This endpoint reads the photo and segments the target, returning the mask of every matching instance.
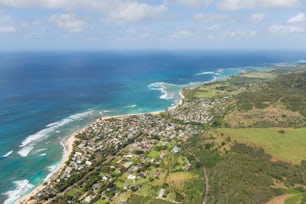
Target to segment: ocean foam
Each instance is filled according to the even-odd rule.
[[[163,82],[155,82],[148,85],[148,87],[152,90],[156,90],[161,92],[163,94],[159,97],[162,99],[169,100],[174,98],[174,94],[167,90],[168,88],[172,88],[176,86],[177,85],[169,83]]]
[[[28,146],[21,148],[17,153],[22,157],[27,157],[29,153],[33,150],[34,147],[30,146]]]
[[[84,118],[89,116],[93,114],[93,110],[89,110],[89,111],[82,113],[75,114],[69,117],[69,119],[76,120],[83,120]]]
[[[54,173],[55,173],[59,166],[59,164],[54,164],[56,165],[51,165],[47,167],[48,171],[50,172],[46,177],[44,180],[45,183]]]
[[[302,64],[306,64],[306,60],[299,60],[298,63]]]
[[[15,184],[16,188],[15,190],[8,191],[2,194],[7,196],[7,198],[4,202],[4,204],[10,204],[14,203],[23,195],[24,195],[32,189],[34,188],[34,185],[32,184],[27,180],[21,180],[17,181],[12,182]]]
[[[294,65],[293,64],[285,62],[281,62],[277,63],[273,63],[274,66],[282,67],[286,67]]]
[[[215,72],[203,72],[199,73],[193,75],[195,76],[199,76],[206,75],[213,75],[217,73]]]
[[[44,157],[48,154],[45,153],[41,153],[40,155],[39,153],[39,156]]]
[[[46,148],[41,148],[43,149],[39,149],[35,151],[35,153],[39,153],[47,150]]]
[[[202,82],[200,82],[200,84],[205,83],[210,83],[215,81],[219,79],[223,79],[222,74],[224,73],[224,69],[219,69],[215,72],[210,71],[208,72],[201,72],[194,75],[195,76],[210,75],[212,76],[212,79],[208,81]],[[196,82],[197,86],[198,85],[197,83],[199,82]]]
[[[10,156],[13,152],[13,150],[10,151],[5,154],[1,156],[4,158]]]
[[[39,131],[34,134],[30,135],[25,139],[22,141],[21,146],[20,144],[21,150],[17,152],[20,156],[25,157],[28,155],[37,143],[38,142],[50,136],[51,133],[59,131],[57,129],[66,125],[72,122],[77,121],[83,120],[84,118],[89,116],[93,114],[92,110],[81,113],[80,113],[72,115],[57,122],[51,123],[46,126],[46,128]]]
[[[138,107],[136,106],[138,105],[134,104],[127,107],[132,108]]]

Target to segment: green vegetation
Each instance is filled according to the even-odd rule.
[[[299,72],[297,73],[291,73],[283,75],[278,76],[273,80],[263,85],[259,88],[254,90],[246,91],[242,93],[238,96],[238,105],[240,109],[246,110],[250,110],[254,107],[259,108],[263,108],[267,107],[271,104],[275,104],[280,102],[284,104],[287,108],[293,111],[298,111],[304,116],[306,116],[306,72]]]
[[[208,203],[263,203],[268,201],[274,197],[282,194],[286,194],[286,190],[275,184],[278,183],[284,183],[287,188],[293,188],[297,184],[302,185],[306,185],[306,174],[305,163],[300,166],[293,166],[287,163],[280,162],[272,163],[270,160],[270,155],[266,154],[261,148],[255,148],[242,144],[234,144],[230,152],[222,157],[215,167],[209,170],[210,186],[211,186],[210,190]]]
[[[138,195],[134,195],[128,200],[127,204],[174,204],[173,202],[165,201],[166,200],[155,199],[151,199],[147,197],[145,197]]]
[[[75,188],[71,189],[68,193],[67,191],[67,196],[74,197],[78,197],[80,195],[81,191],[82,190],[78,188]]]
[[[154,115],[131,116],[121,119],[110,119],[97,124],[90,128],[79,137],[80,141],[74,148],[73,157],[69,168],[60,182],[54,180],[54,188],[47,189],[48,193],[41,196],[40,202],[54,197],[50,203],[76,203],[85,202],[100,204],[116,203],[139,204],[201,204],[205,198],[206,203],[227,203],[231,204],[242,203],[255,204],[267,202],[271,204],[278,199],[286,204],[297,203],[306,203],[306,72],[295,70],[290,72],[276,69],[269,73],[255,72],[248,72],[241,75],[232,77],[228,80],[205,85],[197,88],[183,90],[186,97],[185,103],[174,110],[170,110],[160,115]],[[82,167],[77,170],[75,166]],[[60,196],[56,195],[63,192]]]
[[[187,101],[193,101],[201,99],[211,99],[216,97],[218,98],[236,95],[243,92],[244,90],[254,86],[254,84],[257,84],[262,83],[267,81],[267,79],[265,78],[251,78],[238,76],[234,76],[229,79],[225,81],[222,81],[216,82],[195,88],[191,89],[186,89],[184,92]]]
[[[213,117],[209,126],[204,126],[209,129],[214,128],[203,135],[195,136],[189,140],[191,149],[201,159],[201,163],[208,168],[210,189],[207,203],[264,203],[277,196],[291,194],[283,199],[288,203],[305,203],[306,167],[306,141],[306,128],[295,128],[305,126],[306,106],[306,72],[295,70],[291,72],[280,70],[274,70],[273,73],[247,73],[241,76],[233,77],[229,80],[186,91],[187,95],[187,101],[194,101],[207,100],[220,101],[209,110]],[[285,75],[276,75],[277,72],[286,73]],[[219,127],[241,127],[239,128],[221,128]],[[224,107],[225,111],[220,111],[220,107]],[[300,185],[299,190],[296,190],[296,185]],[[219,100],[226,97],[230,100]]]
[[[279,160],[291,162],[297,164],[306,159],[306,128],[300,128],[296,129],[288,128],[284,129],[270,128],[245,128],[235,129],[225,128],[221,128],[217,130],[221,135],[222,133],[226,136],[230,136],[233,140],[237,140],[238,142],[254,144],[263,148],[266,152],[270,154],[274,157]]]
[[[109,202],[103,200],[99,200],[94,203],[95,204],[108,204]]]
[[[189,153],[180,148],[179,153],[174,153],[171,151],[177,141],[173,140],[166,145],[158,143],[147,155],[149,161],[154,161],[145,172],[146,175],[143,179],[139,178],[134,182],[128,182],[123,178],[128,175],[124,175],[118,179],[129,184],[129,189],[137,188],[137,191],[127,191],[125,196],[129,198],[127,203],[134,203],[132,204],[143,203],[154,204],[158,203],[165,204],[170,204],[174,202],[180,202],[188,204],[196,204],[201,202],[203,198],[203,188],[204,182],[201,178],[203,177],[200,165],[198,165],[194,157],[190,157]],[[162,195],[162,200],[157,198],[161,189],[165,191]],[[118,183],[115,185],[119,186]]]
[[[285,204],[296,204],[300,202],[298,201],[300,201],[302,196],[300,195],[294,195],[289,198],[285,200]]]

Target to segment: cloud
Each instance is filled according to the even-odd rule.
[[[87,1],[85,0],[76,0],[72,1],[68,0],[0,0],[0,5],[11,7],[24,8],[34,7],[38,7],[56,9],[61,8],[65,9],[80,8],[101,8],[110,4],[114,1],[115,4],[116,0],[113,1],[109,0],[100,0],[102,1],[96,0]]]
[[[37,38],[41,37],[44,32],[45,31],[41,31],[37,32],[30,32],[26,34],[25,33],[24,39],[39,39]]]
[[[204,6],[202,5],[207,5],[213,2],[213,0],[177,0],[178,2],[178,3],[189,6],[195,7]]]
[[[172,33],[170,36],[171,39],[188,39],[194,37],[196,35],[194,31],[183,29],[184,30],[179,30]]]
[[[250,37],[256,37],[257,35],[257,31],[251,31],[250,33]]]
[[[287,20],[289,21],[286,22],[291,23],[298,23],[305,22],[306,20],[305,14],[303,13],[299,13],[299,14]]]
[[[227,35],[232,38],[234,38],[241,37],[244,33],[240,30],[235,30],[237,31],[232,31],[225,33]]]
[[[254,13],[252,16],[251,14],[250,21],[254,23],[259,23],[263,21],[265,17],[265,15],[261,13]]]
[[[221,9],[228,10],[250,9],[262,7],[263,8],[285,8],[298,6],[300,4],[298,0],[220,0],[222,1],[218,3],[218,7]]]
[[[86,22],[82,20],[77,19],[73,14],[63,14],[59,15],[52,15],[49,19],[50,22],[53,23],[59,27],[67,30],[70,32],[81,32],[86,24]]]
[[[157,6],[152,6],[142,3],[133,2],[131,3],[125,3],[121,5],[117,8],[112,11],[110,11],[107,15],[111,20],[120,21],[120,22],[125,21],[129,22],[138,21],[148,20],[156,18],[157,16],[167,10],[167,8],[164,4]]]
[[[11,33],[16,32],[16,28],[13,26],[0,26],[0,33]]]
[[[209,14],[199,13],[197,14],[196,14],[193,16],[194,20],[206,22],[213,22],[225,20],[227,17],[223,15],[215,14]]]
[[[286,25],[273,25],[268,28],[268,30],[269,32],[274,33],[293,34],[291,33],[300,33],[304,32],[304,29],[300,27],[296,26]]]
[[[0,22],[6,22],[12,20],[11,16],[0,14]]]
[[[0,5],[11,7],[24,8],[35,8],[60,9],[72,10],[79,9],[92,10],[96,12],[100,12],[104,16],[111,20],[120,21],[120,22],[125,21],[129,22],[132,21],[139,21],[148,19],[152,19],[164,11],[167,10],[167,6],[165,4],[155,5],[151,5],[131,0],[130,1],[120,0],[72,0],[74,1],[68,0],[0,0]]]

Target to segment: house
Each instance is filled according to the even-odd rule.
[[[172,148],[174,149],[171,150],[171,152],[176,153],[178,153],[180,149],[178,149],[180,148],[176,146]]]
[[[84,163],[88,166],[91,166],[92,164],[92,162],[91,161],[87,161]]]
[[[161,188],[159,193],[158,198],[160,198],[161,199],[165,193],[166,190],[163,188]]]
[[[136,176],[131,174],[129,175],[128,175],[127,179],[132,180],[134,181],[136,178]]]

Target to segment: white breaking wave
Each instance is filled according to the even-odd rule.
[[[281,62],[277,63],[272,64],[279,67],[285,67],[292,66],[296,66],[296,65],[291,63],[285,62]]]
[[[217,73],[223,73],[224,71],[224,69],[219,69],[218,68]]]
[[[44,157],[48,154],[45,153],[41,153],[43,154],[39,154],[39,156]]]
[[[173,84],[164,82],[155,82],[148,85],[148,87],[152,90],[156,90],[162,92],[162,95],[160,97],[161,99],[165,99],[168,100],[173,99],[175,95],[171,92],[166,89],[177,87],[175,86],[177,85]]]
[[[60,166],[57,164],[53,165],[51,165],[47,167],[48,171],[50,172],[44,180],[45,183],[54,173],[58,168]]]
[[[79,121],[86,117],[87,117],[93,114],[93,111],[91,110],[83,113],[79,113],[74,115],[72,115],[67,118],[61,120],[57,122],[51,123],[46,126],[46,128],[39,131],[34,134],[30,135],[24,140],[22,142],[20,146],[21,148],[19,152],[18,150],[18,154],[23,157],[26,157],[32,150],[37,143],[43,139],[44,139],[50,136],[51,133],[57,131],[55,130],[66,125],[70,123],[75,121]]]
[[[306,64],[306,60],[299,60],[298,63],[305,64]]]
[[[134,108],[138,106],[135,104],[131,105],[130,104],[129,108]]]
[[[82,113],[75,114],[69,117],[69,119],[75,120],[79,120],[77,121],[82,120],[83,120],[84,117],[87,117],[93,114],[93,110],[89,110],[89,111]]]
[[[32,184],[27,180],[21,180],[17,181],[12,182],[15,184],[16,188],[15,190],[8,191],[2,194],[7,196],[7,198],[4,202],[4,204],[10,204],[14,203],[23,195],[24,195],[32,189],[34,188],[34,185]]]
[[[18,154],[22,157],[27,157],[30,152],[32,151],[34,147],[32,146],[27,146],[22,148],[20,148],[22,149],[18,151]]]
[[[206,75],[214,75],[217,73],[215,72],[203,72],[199,73],[193,75],[195,76],[199,76]]]
[[[217,77],[215,76],[212,77],[214,78],[207,82],[208,83],[215,82],[217,79]]]
[[[1,156],[4,158],[10,156],[13,152],[13,150],[10,151],[5,154]]]
[[[212,79],[209,81],[203,82],[206,83],[210,83],[215,81],[219,78],[221,77],[222,73],[224,73],[224,69],[219,69],[215,72],[210,71],[206,72],[208,71],[204,72],[201,72],[194,75],[195,76],[210,75],[212,76]],[[203,83],[202,81],[201,83]]]
[[[211,71],[207,71],[194,74],[194,76],[211,75],[214,77],[215,76],[220,76],[224,71],[224,69],[217,69],[217,71],[215,72]],[[231,69],[226,69],[229,70]]]
[[[43,149],[39,149],[34,152],[36,153],[40,153],[47,150],[46,148],[41,148]]]

